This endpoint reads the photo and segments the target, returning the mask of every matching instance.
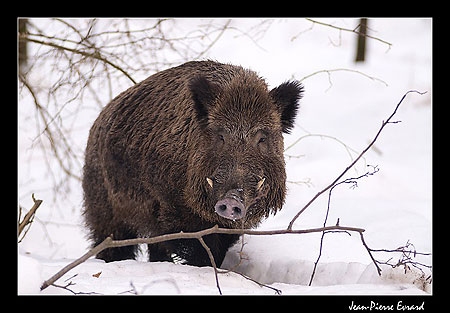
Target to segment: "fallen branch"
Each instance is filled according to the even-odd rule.
[[[341,226],[338,225],[325,227],[299,230],[290,230],[286,229],[262,231],[247,229],[236,229],[220,228],[216,225],[212,227],[204,230],[193,232],[183,232],[168,234],[147,238],[141,238],[121,240],[113,240],[111,235],[98,245],[90,250],[81,257],[66,266],[42,284],[41,289],[42,290],[53,284],[57,280],[69,271],[85,261],[91,257],[108,248],[114,248],[142,244],[150,244],[179,239],[198,239],[205,248],[202,237],[207,235],[214,234],[262,235],[302,234],[337,230],[341,231],[356,232],[362,234],[365,230],[361,228]],[[216,281],[219,290],[221,293],[217,277],[217,269],[212,254],[208,253],[216,274]]]

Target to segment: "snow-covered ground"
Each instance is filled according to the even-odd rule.
[[[259,228],[265,230],[285,229],[295,214],[319,191],[335,179],[357,154],[365,148],[407,90],[428,91],[425,95],[412,93],[407,96],[393,120],[402,122],[387,125],[372,150],[345,177],[353,177],[365,174],[367,164],[377,166],[380,172],[358,181],[358,188],[350,189],[348,185],[339,185],[333,192],[327,225],[334,225],[339,217],[340,225],[364,228],[366,242],[372,249],[394,249],[410,242],[420,252],[432,253],[432,136],[431,19],[370,19],[371,35],[393,44],[390,48],[380,41],[368,39],[366,62],[358,64],[353,63],[356,35],[300,19],[275,20],[256,45],[245,36],[236,37],[236,33],[226,33],[208,52],[207,58],[242,65],[255,70],[266,79],[270,87],[275,87],[287,79],[300,79],[322,70],[351,69],[318,73],[304,80],[305,92],[296,126],[292,133],[285,136],[285,148],[307,134],[319,134],[334,137],[307,136],[286,151],[288,191],[285,207],[275,216],[269,217]],[[393,269],[382,265],[383,275],[379,276],[358,234],[334,233],[325,235],[322,254],[312,285],[308,286],[312,270],[319,253],[320,233],[302,235],[244,236],[243,260],[239,260],[241,241],[229,250],[222,268],[231,268],[241,261],[237,270],[255,280],[288,294],[431,294],[433,288],[424,280],[430,273],[426,268],[425,275],[413,267],[406,274],[403,267]],[[40,284],[66,265],[86,252],[88,246],[80,215],[82,200],[81,185],[72,185],[63,201],[52,202],[58,195],[50,188],[52,180],[46,173],[44,161],[31,143],[34,137],[19,109],[19,203],[27,209],[32,207],[31,192],[44,201],[28,234],[18,246],[18,294],[38,294]],[[68,288],[75,292],[109,294],[218,294],[213,269],[163,263],[142,262],[143,258],[105,264],[102,260],[91,259],[67,273],[56,283],[62,286],[72,283]],[[275,294],[274,290],[257,284],[235,273],[218,274],[222,294]],[[315,228],[323,225],[329,194],[324,194],[305,211],[294,224],[295,229]],[[357,19],[334,19],[317,20],[351,29],[356,27]],[[89,121],[83,120],[79,126],[80,146],[85,144],[89,127],[95,117],[96,112]],[[395,264],[400,254],[374,253],[377,259]],[[71,294],[68,290],[50,286],[41,294]],[[431,266],[432,256],[417,256],[417,261]],[[242,25],[252,25],[256,20],[234,20]]]

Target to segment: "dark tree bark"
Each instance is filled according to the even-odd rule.
[[[19,39],[18,46],[19,66],[19,71],[22,73],[27,64],[27,41]],[[18,30],[19,34],[24,34],[26,33],[27,25],[27,19],[20,18],[22,19],[18,19]]]
[[[368,19],[366,18],[361,18],[360,20],[358,36],[357,43],[356,57],[355,62],[363,62],[365,61],[366,47],[366,39],[367,31]]]

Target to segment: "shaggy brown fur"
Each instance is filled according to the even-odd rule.
[[[263,218],[282,207],[285,196],[285,170],[282,133],[292,129],[303,87],[297,82],[287,82],[269,92],[265,81],[254,73],[241,67],[209,61],[187,63],[155,74],[120,94],[103,109],[90,131],[86,152],[83,181],[85,206],[84,217],[95,246],[112,233],[116,240],[183,231],[196,231],[216,225],[231,228],[256,227]],[[197,240],[177,240],[149,246],[150,261],[172,260],[177,257],[192,265],[211,265],[208,256]],[[239,190],[246,212],[245,217],[236,221],[217,215],[214,205],[231,190]],[[237,240],[239,236],[214,234],[204,237],[213,254],[219,267],[228,248]],[[133,258],[136,247],[104,249],[97,257],[109,261]]]

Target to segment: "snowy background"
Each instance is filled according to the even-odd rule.
[[[303,80],[305,91],[296,125],[291,135],[285,135],[285,148],[306,136],[286,151],[288,191],[285,207],[275,216],[270,217],[260,226],[262,230],[285,229],[295,214],[319,191],[333,181],[368,144],[407,90],[428,91],[425,95],[410,93],[393,119],[402,123],[387,125],[375,145],[345,177],[354,177],[365,173],[368,165],[377,165],[380,171],[373,176],[359,180],[357,189],[342,185],[334,189],[327,225],[334,225],[339,217],[340,225],[364,228],[366,242],[372,249],[394,249],[410,242],[420,252],[432,253],[432,41],[432,19],[369,19],[370,35],[391,43],[391,47],[379,41],[367,38],[366,62],[355,64],[356,35],[300,19],[271,20],[265,32],[254,40],[235,32],[225,32],[203,57],[244,66],[257,71],[272,88],[289,79]],[[325,235],[322,254],[312,285],[308,286],[314,263],[318,256],[321,233],[303,235],[245,236],[242,260],[238,271],[260,282],[281,290],[285,294],[431,294],[433,288],[424,280],[431,273],[425,268],[425,275],[413,267],[405,273],[404,268],[383,267],[382,277],[378,276],[367,252],[362,245],[358,234],[333,233]],[[89,246],[81,219],[82,195],[81,184],[72,181],[56,190],[53,184],[56,178],[49,173],[45,158],[36,145],[32,97],[25,93],[19,97],[18,127],[18,202],[25,210],[32,207],[31,193],[43,201],[30,230],[18,247],[18,294],[39,294],[40,284],[66,265],[86,252]],[[67,273],[57,283],[64,285],[73,282],[69,288],[75,292],[110,294],[217,294],[213,269],[166,263],[148,263],[142,258],[106,264],[102,260],[91,259]],[[235,273],[219,274],[219,281],[223,294],[274,294],[274,290],[259,285]],[[294,224],[294,229],[316,228],[323,226],[328,197],[325,193],[307,209]],[[101,109],[92,104],[93,109],[72,123],[73,134],[77,139],[77,149],[84,150],[89,129]],[[358,25],[358,19],[329,18],[316,20],[352,30]],[[240,241],[228,252],[222,268],[230,268],[239,262]],[[257,19],[234,19],[229,25],[251,30]],[[400,255],[376,253],[375,258],[395,264]],[[180,26],[194,29],[201,20],[178,20]],[[42,294],[70,294],[70,291],[50,286]],[[416,261],[432,265],[432,256],[417,256]],[[49,73],[42,72],[33,79],[38,80]],[[115,89],[115,96],[129,86]],[[318,71],[344,69],[327,73]]]

